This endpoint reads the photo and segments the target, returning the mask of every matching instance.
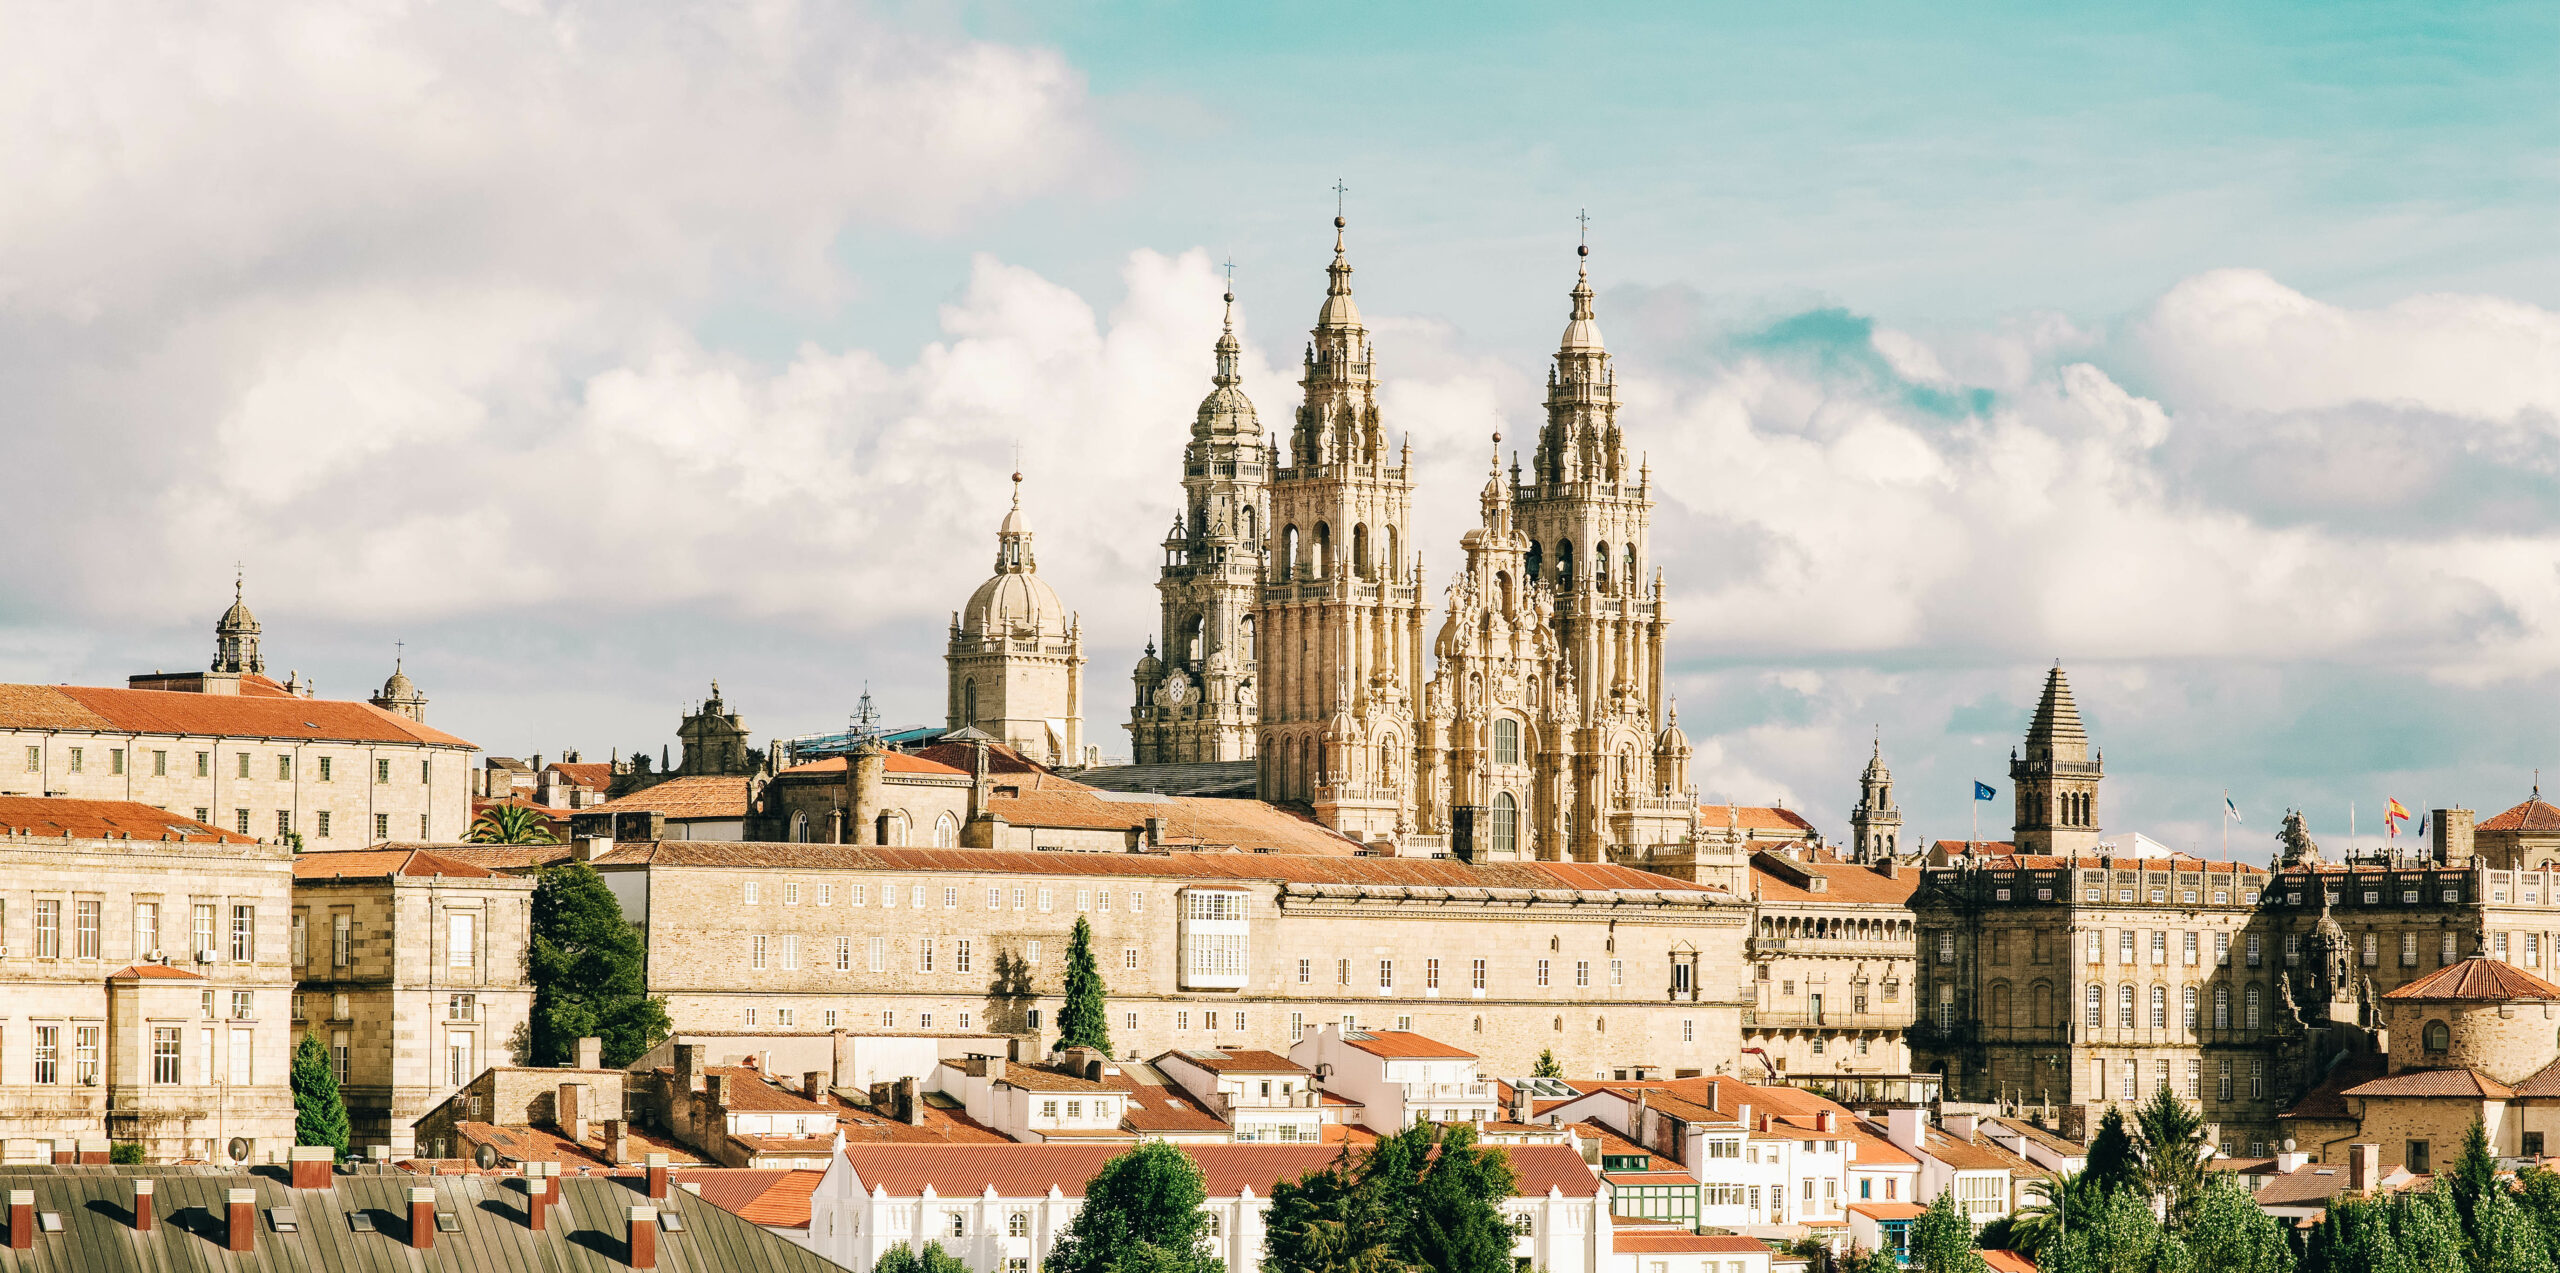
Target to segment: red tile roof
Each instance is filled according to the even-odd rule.
[[[868,1110],[848,1108],[837,1110],[838,1128],[848,1144],[1012,1144],[1012,1139],[970,1118],[962,1109],[944,1109],[928,1100],[922,1103],[922,1122],[911,1125]]]
[[[893,1197],[917,1197],[929,1183],[941,1197],[978,1197],[991,1185],[999,1197],[1039,1197],[1054,1185],[1064,1197],[1081,1198],[1087,1182],[1125,1145],[1038,1145],[988,1146],[848,1146],[845,1152],[865,1191],[877,1186]],[[1247,1185],[1266,1198],[1273,1185],[1333,1164],[1341,1150],[1328,1145],[1202,1145],[1176,1145],[1202,1168],[1209,1197],[1234,1197]],[[1600,1182],[1576,1151],[1563,1145],[1491,1147],[1508,1155],[1518,1179],[1518,1196],[1543,1197],[1552,1186],[1567,1197],[1592,1197]]]
[[[2037,1273],[2038,1266],[2031,1258],[2017,1251],[2004,1249],[1982,1249],[1977,1252],[1982,1258],[1988,1273]]]
[[[2512,1099],[2516,1094],[2514,1090],[2471,1069],[2408,1070],[2348,1088],[2341,1094],[2355,1098],[2392,1097],[2415,1098]]]
[[[1847,1205],[1851,1212],[1879,1220],[1902,1220],[1913,1219],[1926,1213],[1926,1208],[1913,1203],[1903,1202],[1860,1202]]]
[[[296,855],[293,864],[296,881],[396,877],[495,878],[498,872],[437,852],[415,848],[311,851]]]
[[[1156,1060],[1159,1064],[1167,1057],[1176,1058],[1213,1073],[1275,1074],[1306,1074],[1308,1070],[1286,1057],[1266,1050],[1244,1049],[1188,1049],[1159,1054]]]
[[[128,966],[108,975],[108,980],[129,979],[137,980],[150,979],[207,980],[203,975],[170,965],[147,963]]]
[[[2539,799],[2538,795],[2530,799],[2477,824],[2474,831],[2503,831],[2560,832],[2560,808]]]
[[[837,1112],[837,1107],[816,1102],[773,1086],[759,1069],[746,1066],[705,1066],[703,1072],[707,1076],[725,1076],[729,1078],[727,1108],[734,1111],[805,1112]]]
[[[11,684],[0,686],[0,728],[81,732],[412,744],[473,749],[470,742],[363,702],[254,695],[216,695],[155,690]]]
[[[987,811],[1015,827],[1139,831],[1153,818],[1163,818],[1166,841],[1196,847],[1317,855],[1353,855],[1364,846],[1300,814],[1255,800],[1098,791],[1054,774],[1028,773],[996,778]]]
[[[556,771],[578,788],[602,792],[608,788],[612,778],[612,765],[608,762],[555,762],[545,767],[550,771]]]
[[[2382,998],[2390,1000],[2499,1002],[2560,1000],[2560,988],[2516,966],[2485,956],[2470,957],[2385,993]]]
[[[1653,1230],[1639,1230],[1612,1234],[1613,1250],[1622,1253],[1665,1253],[1688,1252],[1715,1254],[1767,1254],[1772,1248],[1758,1239],[1732,1234],[1702,1234]]]
[[[38,796],[0,796],[0,834],[80,839],[179,840],[242,844],[256,844],[256,839],[137,802]]]
[[[1789,862],[1773,853],[1755,853],[1752,874],[1755,888],[1763,901],[1790,903],[1907,905],[1921,878],[1919,869],[1901,869],[1891,878],[1865,865],[1804,861]],[[1818,877],[1824,886],[1820,892],[1794,882],[1787,873],[1792,871]]]
[[[926,871],[1282,882],[1292,884],[1470,889],[1579,890],[1661,893],[1689,903],[1731,899],[1722,890],[1606,863],[1528,862],[1471,865],[1451,860],[1410,858],[1355,858],[1274,853],[1106,853],[668,840],[622,843],[596,863],[599,867],[644,865]]]
[[[683,1183],[698,1187],[702,1199],[760,1225],[794,1228],[806,1227],[811,1213],[810,1199],[824,1172],[810,1169],[713,1168],[684,1172]]]
[[[1222,1132],[1230,1130],[1229,1124],[1192,1099],[1180,1089],[1165,1085],[1142,1082],[1127,1069],[1105,1074],[1104,1084],[1129,1096],[1121,1126],[1131,1132],[1157,1134]]]
[[[1812,834],[1815,829],[1811,823],[1795,811],[1772,806],[1699,805],[1701,825],[1711,830],[1737,825],[1745,831],[1777,831],[1791,836]],[[1728,814],[1738,814],[1738,822],[1728,821]]]
[[[528,874],[570,859],[573,855],[572,845],[565,843],[546,845],[497,845],[464,843],[435,845],[432,850],[439,856],[479,866],[500,874]]]
[[[1341,1035],[1342,1041],[1349,1046],[1381,1057],[1398,1058],[1473,1059],[1476,1055],[1412,1032],[1392,1031],[1350,1031]]]
[[[582,813],[659,812],[671,819],[743,819],[748,811],[748,785],[744,776],[714,776],[676,777],[578,812]]]

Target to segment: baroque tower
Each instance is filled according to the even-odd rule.
[[[1270,455],[1253,406],[1240,387],[1240,348],[1232,328],[1233,292],[1227,291],[1227,320],[1215,347],[1214,388],[1199,406],[1184,455],[1184,505],[1164,543],[1160,574],[1161,646],[1152,643],[1134,671],[1135,697],[1130,726],[1134,762],[1141,765],[1245,760],[1256,754],[1255,615],[1264,563]]]
[[[2019,853],[2073,856],[2093,850],[2100,834],[2098,789],[2103,776],[2103,753],[2094,756],[2062,668],[2058,662],[2050,671],[2025,740],[2024,757],[2013,749],[2010,776],[2016,793],[2013,838]]]
[[[1419,555],[1410,553],[1411,444],[1391,453],[1378,415],[1373,351],[1353,298],[1343,239],[1344,218],[1338,215],[1327,291],[1303,358],[1303,399],[1293,422],[1289,463],[1274,474],[1268,493],[1272,539],[1255,616],[1261,691],[1258,697],[1257,792],[1263,799],[1308,805],[1323,824],[1364,841],[1401,836],[1414,830],[1414,712],[1411,698],[1420,684],[1423,602]]]
[[[264,665],[259,646],[261,627],[246,606],[242,596],[243,579],[235,577],[235,602],[217,623],[217,649],[210,671],[235,675],[264,673]]]
[[[395,658],[395,669],[378,693],[369,700],[373,706],[420,723],[424,723],[427,699],[403,670],[404,659]]]
[[[1899,810],[1893,803],[1891,774],[1881,757],[1879,738],[1873,755],[1860,780],[1861,796],[1850,817],[1854,861],[1871,864],[1887,861],[1899,852],[1898,842],[1902,821]]]
[[[947,723],[950,729],[975,728],[1036,762],[1058,767],[1082,763],[1080,689],[1082,664],[1080,622],[1065,610],[1055,592],[1037,576],[1031,538],[1020,504],[1022,475],[1014,473],[1013,505],[1000,527],[994,573],[953,617],[947,651]]]
[[[1594,314],[1585,245],[1568,322],[1550,373],[1544,423],[1526,480],[1515,465],[1512,475],[1517,525],[1530,541],[1523,569],[1553,595],[1556,630],[1564,651],[1565,677],[1557,692],[1569,730],[1544,743],[1560,768],[1559,798],[1540,827],[1541,842],[1561,845],[1559,856],[1587,862],[1686,838],[1697,805],[1687,784],[1685,755],[1674,764],[1674,732],[1663,714],[1666,617],[1659,571],[1648,578],[1649,469],[1638,464],[1633,475],[1619,424],[1613,369]]]

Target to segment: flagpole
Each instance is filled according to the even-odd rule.
[[[2226,803],[2226,810],[2222,820],[2222,857],[2224,861],[2229,861],[2229,834],[2231,801],[2227,787],[2225,791]]]

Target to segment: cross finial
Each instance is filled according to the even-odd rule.
[[[1588,239],[1588,227],[1590,219],[1586,208],[1579,211],[1576,218],[1581,228],[1581,240],[1586,246]]]
[[[401,669],[405,653],[405,641],[395,640],[395,672]]]
[[[235,603],[242,599],[245,577],[245,563],[235,559]]]
[[[1348,187],[1338,176],[1334,189],[1337,194],[1337,218],[1344,216],[1344,197],[1347,193]]]

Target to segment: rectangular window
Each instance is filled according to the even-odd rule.
[[[2092,929],[2087,935],[2087,962],[2093,965],[2103,963],[2103,933]]]
[[[1942,932],[1938,934],[1937,953],[1937,962],[1941,964],[1952,964],[1955,960],[1955,940],[1953,932]]]
[[[1486,961],[1481,958],[1471,960],[1471,989],[1478,991],[1486,990]]]
[[[1394,988],[1394,962],[1390,959],[1379,960],[1378,969],[1378,986],[1381,993],[1391,993]]]
[[[236,807],[234,821],[237,832],[243,835],[250,834],[250,825],[251,811],[244,807]]]
[[[53,899],[38,899],[34,905],[35,943],[35,957],[46,959],[57,959],[61,957],[61,901]]]
[[[1351,980],[1349,959],[1337,959],[1337,985],[1348,986]]]
[[[1052,909],[1052,893],[1050,888],[1043,887],[1037,890],[1037,907],[1038,911],[1045,913]]]
[[[1681,1022],[1682,1041],[1685,1043],[1694,1042],[1694,1019],[1683,1018]]]
[[[1589,972],[1589,962],[1577,960],[1575,964],[1575,986],[1580,987],[1588,987],[1590,983]]]
[[[1111,909],[1109,890],[1096,890],[1096,906],[1098,911],[1102,913],[1109,913]]]
[[[1609,986],[1618,987],[1623,985],[1623,960],[1613,959],[1609,961]]]
[[[1012,902],[1012,909],[1019,911],[1024,910],[1026,906],[1026,890],[1021,887],[1014,887],[1011,894]]]
[[[291,833],[291,814],[289,810],[276,810],[276,837],[280,840],[288,837]]]
[[[2154,966],[2162,966],[2168,962],[2168,948],[2167,933],[2163,931],[2156,931],[2151,934],[2151,961]]]
[[[110,775],[121,775],[125,773],[125,750],[121,748],[114,748],[109,751]]]
[[[2264,1099],[2264,1058],[2251,1058],[2250,1099],[2255,1101]]]
[[[986,909],[992,911],[1001,909],[1003,890],[997,886],[989,886],[986,891]]]
[[[1029,964],[1036,966],[1040,964],[1042,959],[1042,942],[1037,940],[1026,942],[1026,959]]]
[[[2510,952],[2509,934],[2501,932],[2492,935],[2492,944],[2494,957],[2501,961],[2508,960]]]
[[[788,906],[796,906],[800,904],[799,891],[799,884],[795,881],[786,881],[783,886],[783,905]]]
[[[31,745],[25,748],[25,771],[31,773],[40,772],[42,767],[42,750],[40,746]],[[203,753],[199,753],[200,759]]]
[[[755,881],[745,881],[742,885],[742,905],[753,906],[759,904],[760,896],[760,883]]]
[[[918,938],[917,972],[930,973],[935,972],[934,951],[934,939],[928,937]]]
[[[181,1031],[178,1027],[154,1027],[153,1050],[153,1083],[158,1084],[179,1084],[182,1080],[181,1055],[180,1049]]]
[[[2453,932],[2449,931],[2440,934],[2439,952],[2438,957],[2440,966],[2448,966],[2456,961],[2457,939]]]
[[[42,1086],[60,1083],[60,1026],[40,1025],[34,1028],[33,1063],[33,1082]]]
[[[332,817],[332,812],[328,810],[321,810],[316,812],[316,837],[325,839],[331,837]]]
[[[469,1022],[477,1020],[476,1003],[476,994],[458,993],[448,995],[448,1021]]]
[[[75,957],[83,959],[97,959],[101,957],[101,921],[102,903],[94,898],[75,901],[75,918],[74,943]]]
[[[2254,968],[2262,965],[2261,934],[2251,932],[2247,937],[2245,955],[2246,966]],[[2289,963],[2291,960],[2291,952],[2289,951]]]
[[[352,940],[351,917],[345,914],[333,915],[332,948],[333,966],[346,967],[350,965]],[[199,913],[207,908],[198,907]]]
[[[211,753],[207,751],[197,751],[195,755],[196,776],[200,778],[206,778],[210,777]],[[34,749],[30,748],[31,761],[34,754]]]
[[[334,781],[333,758],[328,756],[320,756],[318,760],[318,781],[322,783],[330,783]]]
[[[835,939],[834,969],[841,972],[852,971],[852,939],[847,936],[840,936]]]
[[[885,972],[885,938],[877,936],[869,938],[867,953],[867,970],[873,972]]]
[[[2401,934],[2400,953],[2400,965],[2405,968],[2417,967],[2419,954],[2418,947],[2418,935],[2413,931],[2405,931]]]
[[[1142,914],[1144,907],[1144,892],[1134,889],[1129,892],[1128,903],[1128,909],[1133,914]]]
[[[388,830],[389,814],[375,814],[373,820],[373,839],[378,842],[388,839]]]
[[[70,747],[69,752],[68,768],[70,772],[75,774],[83,772],[84,766],[84,749],[80,747]]]
[[[74,1056],[75,1082],[84,1086],[95,1086],[100,1080],[100,1049],[102,1026],[77,1026],[75,1030]],[[235,1054],[240,1050],[235,1046]]]
[[[755,934],[750,937],[750,965],[752,970],[765,970],[768,965],[768,946],[769,938],[763,934]]]
[[[2128,1058],[2120,1062],[2121,1091],[2126,1100],[2139,1096],[2139,1060]]]
[[[815,885],[815,904],[820,907],[831,907],[833,898],[833,887],[831,883],[822,882]]]
[[[2215,933],[2214,941],[2215,947],[2215,966],[2226,967],[2230,964],[2230,933]]]
[[[133,952],[137,958],[147,958],[159,951],[161,945],[159,931],[159,904],[155,902],[137,902],[134,907],[133,926]]]
[[[1176,1030],[1188,1030],[1190,1026],[1190,1013],[1186,1011],[1176,1011]]]
[[[422,760],[419,766],[419,784],[424,785],[431,783],[431,771],[430,762]]]
[[[1292,1011],[1289,1015],[1289,1035],[1292,1043],[1302,1040],[1304,1036],[1304,1022],[1303,1013]],[[1130,1024],[1134,1030],[1135,1024],[1133,1019]]]
[[[2193,931],[2187,931],[2182,934],[2181,941],[2182,962],[2187,966],[2196,966],[2199,962],[2199,934]]]
[[[447,967],[468,968],[476,966],[477,956],[477,916],[474,912],[448,912],[448,938]]]
[[[2233,1099],[2233,1079],[2231,1061],[2226,1058],[2218,1061],[2217,1080],[2217,1100],[2227,1103]]]
[[[2362,966],[2369,968],[2379,966],[2378,934],[2369,930],[2362,934],[2361,953]],[[2538,963],[2537,934],[2527,934],[2527,964]]]
[[[1297,960],[1297,983],[1302,985],[1311,984],[1311,972],[1312,960],[1304,958]]]
[[[784,934],[781,941],[781,969],[788,971],[796,971],[799,967],[799,937],[795,934]]]
[[[1550,982],[1550,961],[1542,958],[1536,962],[1536,973],[1535,984],[1542,988],[1549,986]]]
[[[2085,990],[2085,1025],[2089,1028],[2100,1028],[2103,1024],[2103,987],[2093,982]]]
[[[2200,1101],[2202,1096],[2202,1062],[2197,1059],[2189,1059],[2188,1064],[2188,1088],[2186,1095],[2188,1099]]]
[[[2131,965],[2137,962],[2136,957],[2137,935],[2133,930],[2123,930],[2118,933],[2119,963],[2125,965]]]
[[[247,751],[236,753],[237,769],[237,778],[246,779],[251,778],[251,771],[252,757]]]
[[[1126,947],[1124,951],[1124,968],[1134,971],[1140,967],[1140,955],[1137,947]],[[1305,961],[1301,961],[1302,967]]]
[[[1426,976],[1425,989],[1433,991],[1438,990],[1440,985],[1440,960],[1436,958],[1426,958]]]
[[[972,972],[972,940],[967,938],[956,939],[954,951],[954,972],[965,974]]]
[[[943,909],[956,909],[958,904],[958,890],[956,886],[946,886],[943,891]]]
[[[290,755],[278,755],[277,760],[277,781],[290,781],[292,777],[292,759]]]
[[[377,759],[376,764],[376,784],[386,784],[391,781],[390,774],[391,762],[387,759]]]
[[[230,991],[230,1017],[235,1020],[246,1020],[253,1019],[253,1009],[254,995],[252,991]]]

